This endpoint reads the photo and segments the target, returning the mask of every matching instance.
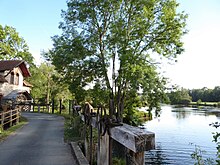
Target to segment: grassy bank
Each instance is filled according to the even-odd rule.
[[[220,102],[191,102],[190,105],[193,106],[207,106],[220,107]]]
[[[18,124],[11,127],[6,130],[5,130],[1,132],[0,133],[0,143],[2,141],[10,135],[14,133],[17,129],[21,128],[23,125],[27,124],[28,120],[27,122],[27,119],[21,116],[20,118],[20,122]]]

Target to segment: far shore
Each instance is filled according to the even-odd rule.
[[[188,105],[193,106],[207,106],[220,107],[220,102],[198,102],[200,103],[196,102],[192,102]]]

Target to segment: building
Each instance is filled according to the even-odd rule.
[[[31,76],[31,75],[24,60],[5,60],[4,61],[0,61],[0,99],[1,103],[5,102],[6,100],[10,100],[14,102],[18,102],[31,101],[32,99],[30,93],[32,85],[28,83],[25,79],[26,78]]]

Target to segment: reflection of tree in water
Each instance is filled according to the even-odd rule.
[[[158,143],[155,150],[153,150],[145,152],[145,165],[153,165],[166,164],[170,164],[169,161],[169,160],[166,156],[162,148],[160,143]]]
[[[191,113],[190,112],[183,109],[175,109],[171,111],[175,113],[175,117],[178,119],[184,119],[189,117]]]
[[[153,119],[153,115],[152,110],[147,110],[148,112],[148,116],[147,116],[149,121]],[[156,110],[154,111],[155,115],[154,113],[155,118],[156,118],[160,117],[161,113],[161,110]]]
[[[155,117],[160,117],[161,113],[161,110],[159,109],[160,110],[155,110]]]

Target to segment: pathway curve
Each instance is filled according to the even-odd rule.
[[[53,115],[38,113],[23,113],[22,115],[28,119],[29,123],[19,130],[13,135],[8,137],[5,141],[0,143],[0,164],[3,165],[74,165],[76,164],[72,155],[71,152],[70,146],[63,141],[64,120],[63,117]]]

